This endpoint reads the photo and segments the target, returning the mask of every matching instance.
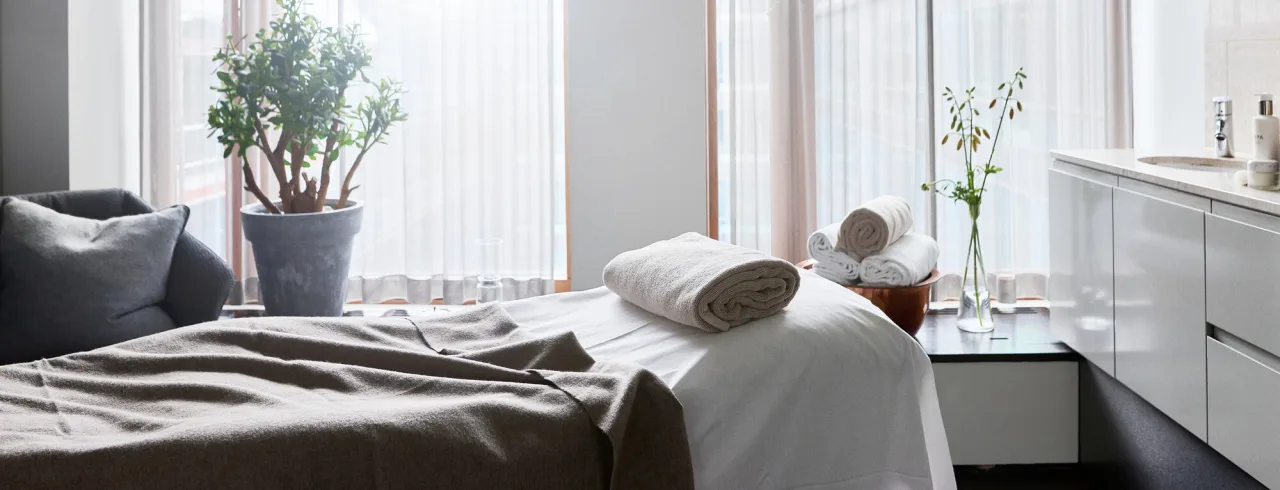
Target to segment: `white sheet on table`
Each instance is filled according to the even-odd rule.
[[[955,485],[930,362],[920,346],[865,299],[804,270],[796,299],[780,314],[721,333],[709,333],[675,323],[631,305],[604,288],[510,302],[505,305],[515,320],[536,335],[573,330],[589,353],[597,358],[635,362],[654,372],[670,386],[683,405],[699,489],[797,488],[814,489],[954,489]]]

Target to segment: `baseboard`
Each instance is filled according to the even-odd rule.
[[[1047,490],[1095,488],[1087,484],[1091,481],[1078,464],[1035,464],[1031,465],[1002,465],[993,467],[981,466],[955,466],[955,475],[959,488],[981,490],[1026,489]]]

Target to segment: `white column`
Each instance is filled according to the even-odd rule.
[[[566,2],[566,121],[570,273],[574,290],[600,286],[602,268],[615,254],[689,231],[707,233],[707,152],[706,7],[703,1],[675,0],[572,0]]]

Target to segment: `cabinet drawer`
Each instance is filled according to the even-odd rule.
[[[1280,488],[1280,411],[1276,410],[1280,403],[1280,373],[1267,366],[1212,338],[1207,338],[1208,398],[1208,444],[1269,488]]]
[[[1206,247],[1206,318],[1210,324],[1270,352],[1280,352],[1280,301],[1275,300],[1280,289],[1280,253],[1280,233],[1248,224],[1214,215],[1207,215],[1205,223]]]

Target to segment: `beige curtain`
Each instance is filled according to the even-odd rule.
[[[772,223],[771,246],[773,255],[794,262],[807,258],[807,236],[818,227],[816,215],[816,183],[814,117],[814,65],[813,36],[814,14],[812,0],[784,1],[775,2],[770,16],[772,37],[775,41],[771,53],[771,93],[776,115],[772,133],[771,158]]]
[[[1130,36],[1130,0],[1108,0],[1106,4],[1106,12],[1107,96],[1107,148],[1133,148],[1133,113]]]
[[[813,0],[716,0],[717,69],[719,226],[721,239],[793,261],[804,260],[806,237],[816,227],[814,103],[813,90]]]

